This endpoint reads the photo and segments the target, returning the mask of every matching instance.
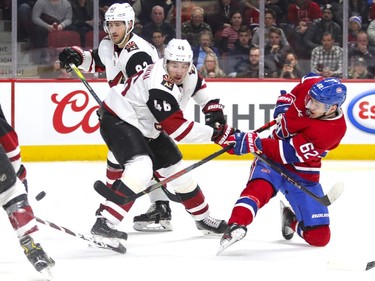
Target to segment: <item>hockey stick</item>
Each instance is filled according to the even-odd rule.
[[[102,106],[102,102],[90,85],[87,81],[84,76],[75,64],[71,63],[69,63],[69,67],[74,70],[74,71],[78,77],[86,87],[90,93],[100,106],[101,104]]]
[[[116,193],[114,190],[108,188],[104,183],[100,181],[96,181],[94,184],[94,189],[101,195],[107,199],[117,204],[121,205],[129,203],[146,194],[151,192],[156,189],[161,187],[173,180],[193,170],[211,160],[219,156],[227,151],[232,148],[235,144],[232,144],[208,156],[200,161],[195,163],[164,179],[148,187],[144,190],[132,196],[126,197]]]
[[[264,131],[269,128],[273,126],[281,119],[281,115],[279,115],[276,119],[272,120],[255,130],[253,131],[259,133]],[[181,203],[181,201],[178,196],[168,190],[164,184],[161,186],[169,199],[174,202]],[[154,179],[158,182],[160,182],[160,179],[156,176],[154,176]]]
[[[100,248],[107,249],[123,254],[127,253],[126,252],[126,248],[120,243],[117,247],[112,246],[101,241],[99,241],[93,236],[86,236],[82,234],[78,233],[75,232],[71,230],[61,226],[59,226],[53,223],[42,219],[38,217],[35,217],[36,221],[43,224],[48,226],[54,229],[68,234],[84,240]]]
[[[266,157],[265,155],[257,153],[253,153],[254,156],[258,158],[269,166],[276,171],[280,173],[282,177],[286,179],[295,186],[299,189],[304,192],[311,197],[324,206],[328,206],[332,204],[342,193],[344,189],[344,184],[341,182],[336,182],[326,195],[320,197],[316,195],[298,182],[293,177],[288,171],[280,166],[276,163]]]
[[[163,179],[152,185],[148,187],[144,190],[134,195],[129,197],[125,197],[117,193],[113,190],[108,188],[104,183],[100,181],[96,181],[94,184],[94,188],[100,195],[104,197],[108,200],[120,205],[129,203],[146,194],[160,187],[164,186],[169,182],[189,172],[211,160],[230,150],[234,146],[235,142],[226,147],[189,166],[187,168],[183,169],[167,178]],[[278,119],[274,119],[261,127],[255,130],[255,132],[261,132],[271,127],[277,123]],[[174,195],[176,194],[170,193]]]
[[[337,270],[359,271],[366,271],[371,269],[375,267],[375,261],[366,262],[362,261],[354,260],[349,261],[337,260],[329,260],[327,264],[327,268]]]

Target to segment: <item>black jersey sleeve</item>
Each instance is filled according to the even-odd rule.
[[[153,63],[152,59],[150,55],[143,51],[139,51],[132,55],[129,59],[126,65],[126,72],[128,77],[132,76],[136,73],[147,67],[148,65],[153,64]]]
[[[101,60],[98,52],[98,49],[94,49],[92,52],[92,56],[96,66],[101,68],[104,69],[105,69],[105,66]]]
[[[147,101],[147,105],[149,109],[158,122],[160,122],[166,119],[174,113],[180,110],[180,108],[176,99],[170,94],[159,89],[152,89],[150,90],[149,91],[149,100]]]

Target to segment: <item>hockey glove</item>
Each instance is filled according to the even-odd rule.
[[[73,47],[69,47],[65,48],[61,51],[59,55],[60,65],[61,67],[67,69],[70,73],[71,69],[69,65],[71,63],[72,63],[77,66],[81,65],[83,61],[83,55],[84,57],[83,51],[80,47],[74,46]]]
[[[251,132],[246,133],[242,132],[237,132],[227,138],[225,147],[231,143],[235,142],[235,146],[228,151],[229,154],[234,154],[239,155],[251,153],[255,153],[259,154],[262,153],[262,148],[261,139],[259,138],[257,133]]]
[[[226,124],[222,125],[220,125],[216,128],[214,128],[214,132],[212,137],[211,140],[217,144],[221,145],[222,147],[225,142],[226,142],[228,137],[233,134],[236,130]]]
[[[280,93],[281,95],[278,97],[274,111],[273,117],[276,118],[281,114],[283,114],[287,111],[290,106],[294,101],[295,97],[291,94],[286,92],[285,90],[281,90]]]
[[[223,111],[224,107],[223,105],[219,103],[220,99],[214,99],[216,100],[211,100],[206,104],[202,110],[202,111],[205,115],[205,124],[213,128],[215,128],[219,125],[221,124],[222,125],[226,124],[226,120],[225,120]]]

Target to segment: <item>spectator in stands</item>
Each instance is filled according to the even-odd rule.
[[[199,45],[195,47],[192,48],[193,54],[193,64],[197,67],[195,68],[199,69],[203,66],[206,55],[213,52],[219,58],[220,58],[220,54],[218,48],[214,47],[213,44],[213,37],[211,32],[207,30],[203,30],[200,34],[199,41]]]
[[[259,15],[260,17],[259,8],[259,0],[242,0],[241,3],[242,3],[243,11],[244,16],[243,23],[249,27],[251,31],[258,27],[259,27]]]
[[[173,4],[174,1],[162,0],[135,0],[133,5],[132,6],[134,10],[136,18],[136,23],[141,25],[142,26],[143,26],[152,22],[153,22],[152,15],[152,11],[155,6],[159,6],[162,7],[164,14],[165,22],[171,23],[167,20],[170,16],[170,14],[172,10]]]
[[[292,48],[298,57],[299,59],[299,63],[302,73],[306,73],[310,72],[310,64],[311,52],[305,43],[304,37],[305,37],[307,29],[308,29],[311,22],[305,19],[304,19],[299,22],[299,23],[293,30],[290,37],[289,41],[292,47]]]
[[[285,58],[285,62],[281,70],[279,77],[282,78],[291,79],[302,78],[305,73],[302,72],[299,67],[299,63],[297,55],[293,52],[288,52]]]
[[[218,59],[215,53],[211,52],[206,55],[203,66],[199,69],[199,73],[204,77],[209,78],[222,78],[227,76],[225,72],[220,68]]]
[[[162,31],[163,30],[158,29],[154,31],[152,35],[152,43],[155,47],[157,51],[159,58],[163,58],[166,45],[165,42],[166,37]]]
[[[218,43],[219,50],[221,54],[226,53],[231,49],[234,47],[234,43],[237,41],[238,37],[238,32],[240,28],[242,25],[242,16],[241,11],[237,10],[232,12],[230,16],[230,26],[223,29],[222,33],[221,34],[220,40]]]
[[[18,17],[17,15],[18,23],[17,21],[18,27],[18,34],[17,32],[18,41],[24,42],[30,40],[31,37],[33,24],[32,19],[32,10],[36,2],[36,0],[21,0],[17,2],[18,6]]]
[[[284,45],[281,41],[281,35],[282,37],[281,29],[276,27],[272,27],[274,28],[270,28],[268,35],[269,35],[269,42],[265,47],[264,53],[266,58],[274,62],[276,66],[278,71],[281,71],[285,61],[286,53],[292,49],[289,45]]]
[[[308,46],[310,52],[321,44],[322,36],[325,32],[328,32],[334,36],[334,39],[337,45],[342,45],[342,29],[337,23],[333,21],[333,14],[331,9],[331,5],[326,5],[323,9],[323,14],[321,19],[313,22],[308,28],[304,37],[305,41],[305,45]]]
[[[37,0],[33,8],[32,13],[32,20],[35,25],[33,28],[33,34],[31,38],[34,48],[43,48],[47,47],[48,43],[48,32],[54,32],[63,30],[67,27],[72,23],[72,8],[70,2],[67,0]]]
[[[354,45],[349,47],[348,52],[349,61],[353,64],[355,60],[359,58],[363,58],[366,63],[367,67],[367,68],[371,73],[375,74],[375,47],[369,46],[369,42],[367,33],[364,31],[359,31],[357,35],[356,42]]]
[[[372,20],[368,26],[367,31],[369,43],[371,46],[375,46],[375,20]],[[374,4],[374,8],[375,10],[375,6]]]
[[[190,44],[192,48],[198,46],[199,44],[199,40],[200,32],[204,30],[206,30],[212,33],[212,31],[210,27],[207,23],[204,22],[204,9],[198,6],[196,6],[192,8],[190,21],[189,19],[188,21],[182,23],[181,30],[181,35],[182,39],[187,39]]]
[[[359,16],[353,16],[349,18],[348,43],[348,47],[352,46],[356,44],[356,37],[359,31],[362,30],[362,18]]]
[[[301,20],[307,20],[311,22],[322,17],[322,12],[320,8],[319,4],[311,0],[296,0],[293,4],[293,2],[289,4],[287,15],[287,19],[289,24],[293,25],[293,27],[297,26]]]
[[[350,68],[348,75],[348,79],[372,79],[374,78],[374,74],[369,71],[368,71],[367,67],[366,62],[363,58],[359,57],[352,63],[352,65]]]
[[[225,68],[226,73],[239,72],[243,71],[246,66],[248,62],[250,48],[255,47],[251,42],[251,37],[252,39],[251,30],[246,26],[241,26],[238,32],[238,41],[234,42],[234,47],[229,51],[227,56],[222,58],[225,62],[223,64]]]
[[[343,56],[343,49],[335,44],[334,38],[332,34],[328,32],[325,32],[322,37],[321,45],[313,49],[311,59],[311,71],[320,75],[324,77],[336,77],[340,78],[342,76]]]
[[[65,29],[70,30],[76,31],[80,34],[81,46],[84,47],[86,46],[86,33],[93,30],[93,4],[92,0],[70,0],[72,7],[73,18],[72,19],[72,24]]]
[[[281,41],[283,45],[289,45],[289,43],[287,39],[283,30],[276,25],[276,15],[274,11],[272,10],[266,10],[265,13],[265,17],[264,22],[265,26],[264,28],[265,40],[265,44],[269,44],[269,32],[270,28],[275,27],[279,28],[281,31]],[[253,44],[259,46],[259,35],[260,31],[258,27],[254,32],[253,36],[252,41]]]
[[[247,67],[243,71],[238,73],[234,72],[229,74],[228,77],[245,78],[257,78],[260,76],[259,75],[260,52],[259,47],[254,47],[250,49],[249,54]],[[277,71],[276,67],[273,63],[266,59],[265,58],[264,69],[264,77],[267,78],[277,78]]]
[[[162,6],[157,5],[152,8],[151,16],[152,22],[145,24],[142,28],[141,37],[145,39],[147,41],[151,43],[152,34],[155,30],[160,29],[165,34],[166,38],[165,42],[167,45],[169,41],[173,38],[175,38],[176,34],[174,27],[165,21],[165,17],[164,10]]]
[[[229,27],[230,27],[230,15],[234,12],[232,11],[237,11],[241,10],[241,6],[238,2],[237,0],[216,0],[216,12],[207,16],[207,22],[210,26],[212,30],[215,40],[219,37],[220,38],[219,34],[224,28]]]

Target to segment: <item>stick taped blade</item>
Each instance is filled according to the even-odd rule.
[[[328,191],[327,197],[328,197],[330,202],[332,203],[338,199],[340,197],[344,190],[344,183],[342,182],[336,182],[329,192]]]

